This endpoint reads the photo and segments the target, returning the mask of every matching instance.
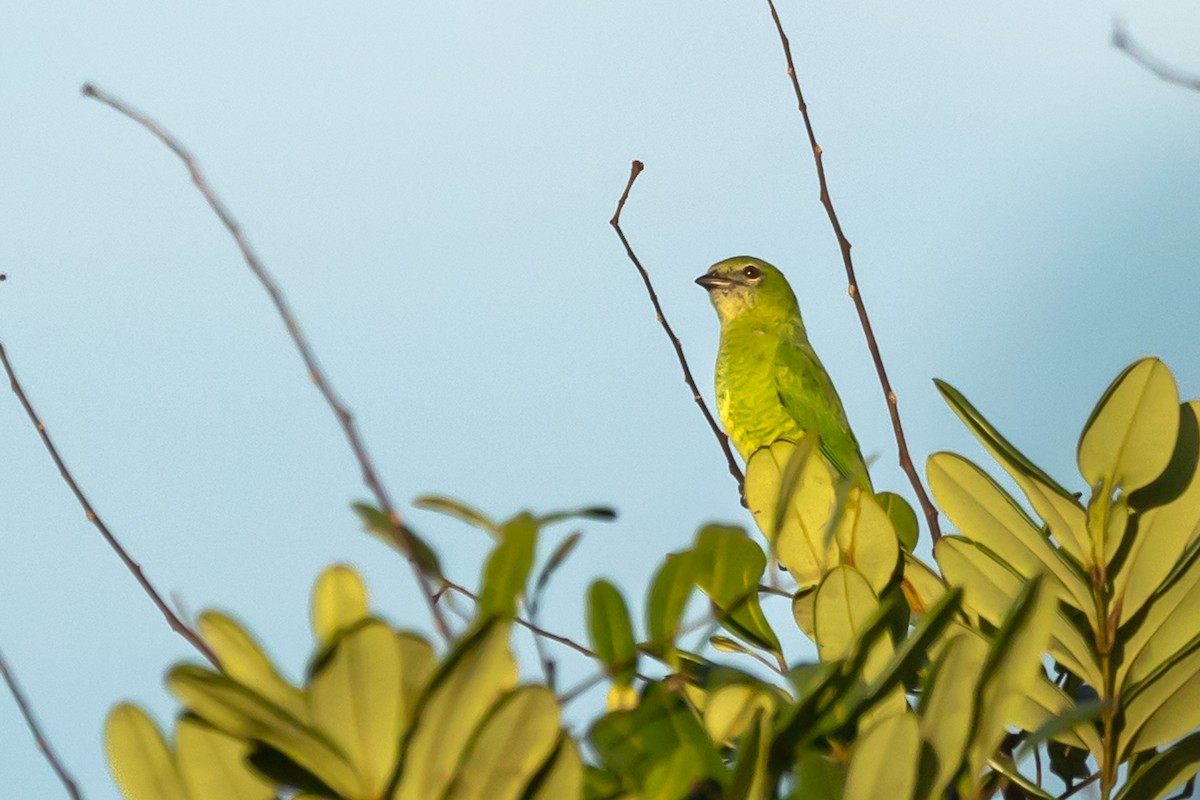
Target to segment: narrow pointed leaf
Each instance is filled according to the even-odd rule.
[[[467,524],[497,536],[499,526],[479,510],[461,501],[446,496],[436,495],[422,495],[412,501],[415,507],[436,512],[459,520]]]
[[[691,550],[676,554],[668,554],[664,562],[652,580],[646,612],[646,620],[651,646],[660,652],[668,652],[673,648],[683,614],[695,588],[698,567],[696,558]]]
[[[431,547],[411,529],[397,526],[379,509],[367,503],[352,503],[352,508],[362,521],[365,530],[380,539],[406,558],[410,557],[425,575],[440,581],[443,575],[438,557]]]
[[[536,609],[540,603],[540,598],[553,574],[566,560],[578,544],[582,536],[582,532],[574,532],[563,539],[551,554],[535,580],[533,592],[531,594],[530,604],[531,608]]]
[[[516,613],[518,599],[524,595],[526,583],[533,565],[538,532],[538,525],[529,514],[523,514],[504,524],[500,529],[500,542],[492,551],[483,570],[482,589],[478,612],[481,618],[497,617],[512,618]]]
[[[1187,736],[1153,757],[1133,772],[1115,796],[1114,800],[1162,800],[1200,773],[1200,732]]]

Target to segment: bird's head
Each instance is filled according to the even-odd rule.
[[[714,264],[695,282],[706,289],[722,323],[750,314],[757,317],[786,319],[799,318],[797,301],[784,275],[774,266],[760,259],[747,256],[737,256]]]

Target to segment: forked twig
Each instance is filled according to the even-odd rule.
[[[848,281],[848,291],[855,305],[874,365],[884,393],[898,446],[900,466],[907,475],[922,506],[933,541],[937,541],[941,536],[937,510],[930,500],[911,459],[898,409],[898,400],[887,375],[877,341],[873,331],[855,274],[851,253],[851,244],[844,233],[830,197],[823,162],[823,151],[816,140],[812,124],[797,76],[788,38],[784,30],[773,0],[767,0],[786,60],[787,69],[803,120],[816,167],[820,191],[820,200],[825,209],[838,242]]]
[[[1126,53],[1128,57],[1163,80],[1196,91],[1200,91],[1200,76],[1187,74],[1156,57],[1132,40],[1123,21],[1115,19],[1111,39],[1114,47]]]
[[[617,204],[615,212],[610,222],[621,242],[628,257],[640,274],[656,314],[656,319],[664,330],[674,349],[682,370],[685,382],[691,391],[693,399],[698,406],[724,453],[730,473],[738,483],[739,494],[744,495],[744,474],[739,467],[728,442],[728,438],[716,421],[703,398],[692,375],[680,342],[666,318],[648,273],[634,252],[620,225],[620,218],[635,180],[645,167],[640,160],[633,160],[631,166],[630,176]]]
[[[186,640],[215,667],[220,668],[220,662],[216,655],[200,636],[175,613],[146,577],[139,563],[134,560],[111,532],[91,504],[60,455],[49,434],[46,425],[37,414],[17,377],[2,342],[0,344],[0,361],[9,379],[11,388],[16,395],[64,480],[83,509],[87,518],[97,529],[106,542],[133,575],[138,583],[162,614],[171,628]]]
[[[595,659],[597,655],[594,651],[570,638],[550,631],[518,616],[513,621],[517,624],[529,630],[537,636],[556,642],[572,649],[587,657]],[[477,603],[481,600],[479,595],[462,585],[448,579],[443,579],[443,584],[445,588],[471,600]]]
[[[349,410],[336,394],[317,362],[313,351],[277,285],[270,276],[239,225],[211,188],[192,154],[173,136],[152,119],[91,84],[84,84],[82,93],[103,103],[140,125],[171,150],[185,165],[194,184],[235,241],[247,265],[269,296],[305,366],[311,380],[316,386],[338,421],[360,467],[363,480],[394,528],[396,540],[409,561],[439,632],[447,639],[452,639],[451,629],[436,601],[435,591],[428,577],[418,564],[413,543],[414,535],[396,509],[378,476]]]
[[[68,795],[75,800],[83,800],[77,785],[65,768],[34,717],[27,699],[17,684],[4,657],[0,653],[0,672],[23,717],[35,741],[36,746],[40,750],[63,785]]]

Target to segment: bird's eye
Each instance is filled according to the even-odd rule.
[[[758,267],[751,265],[746,267],[742,270],[742,274],[747,278],[753,280],[760,278],[762,273]]]

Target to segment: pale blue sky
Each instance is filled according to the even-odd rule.
[[[907,493],[879,390],[850,301],[765,4],[716,2],[241,3],[222,0],[197,6],[126,1],[6,4],[0,11],[0,271],[0,338],[84,489],[153,581],[193,610],[220,605],[260,632],[289,674],[299,674],[307,649],[308,586],[324,564],[346,559],[365,571],[380,609],[397,622],[425,627],[426,615],[403,562],[359,531],[347,503],[364,495],[355,465],[260,290],[173,156],[136,126],[77,92],[90,80],[159,118],[193,150],[294,304],[336,386],[351,405],[395,497],[445,491],[499,515],[604,501],[620,509],[617,524],[594,525],[552,588],[548,625],[582,637],[582,588],[597,575],[632,588],[705,520],[748,521],[637,279],[607,223],[633,157],[646,161],[624,221],[708,394],[717,320],[693,278],[714,261],[739,253],[759,254],[786,270],[866,451],[879,456],[875,484]],[[1161,56],[1200,70],[1200,9],[1189,3],[784,2],[782,6],[840,212],[918,460],[941,448],[983,458],[932,389],[933,375],[954,382],[1032,457],[1061,480],[1072,481],[1075,435],[1103,386],[1131,359],[1151,352],[1167,359],[1187,397],[1200,394],[1196,268],[1200,250],[1200,96],[1157,81],[1107,44],[1114,14]],[[83,518],[11,395],[0,400],[0,644],[68,766],[92,798],[116,798],[99,748],[102,719],[113,702],[133,697],[166,721],[174,710],[160,677],[173,660],[192,657]],[[21,799],[63,796],[6,693],[0,694],[0,794]],[[454,576],[471,583],[486,544],[481,535],[422,511],[410,519],[437,546]],[[589,665],[563,653],[566,679],[588,675]]]

